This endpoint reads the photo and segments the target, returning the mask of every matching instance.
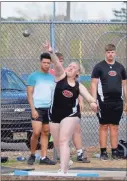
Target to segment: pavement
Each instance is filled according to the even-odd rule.
[[[126,171],[112,171],[92,170],[90,171],[86,170],[68,170],[70,171],[66,174],[62,174],[52,170],[45,171],[39,170],[41,171],[20,171],[16,170],[12,173],[7,173],[4,175],[1,176],[9,176],[11,177],[16,176],[20,177],[21,176],[27,176],[31,178],[31,179],[36,177],[36,179],[38,179],[40,175],[43,179],[44,176],[48,178],[49,177],[58,178],[55,180],[59,180],[57,179],[62,177],[71,178],[73,179],[75,177],[78,179],[76,180],[80,180],[81,177],[84,181],[85,180],[92,178],[92,180],[96,178],[96,181],[101,179],[103,180],[108,179],[108,181],[113,180],[127,180],[127,175]]]

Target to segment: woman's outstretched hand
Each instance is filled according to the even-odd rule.
[[[43,50],[50,53],[51,52],[53,52],[53,50],[51,46],[49,41],[45,41],[47,42],[43,43]]]

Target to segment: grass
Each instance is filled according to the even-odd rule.
[[[1,163],[1,166],[7,166],[15,164],[17,162],[16,158],[15,160],[13,159],[14,160],[10,160],[4,163]]]
[[[87,81],[83,82],[83,85],[88,89],[90,89],[90,81]]]
[[[80,82],[88,89],[90,89],[90,81],[83,81],[85,82]]]

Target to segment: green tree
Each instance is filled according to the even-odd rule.
[[[127,22],[127,2],[124,2],[124,7],[123,7],[119,10],[113,9],[113,13],[115,17],[115,18],[110,21],[117,22]]]

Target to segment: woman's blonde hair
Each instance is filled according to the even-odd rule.
[[[79,67],[79,73],[81,74],[85,74],[85,69],[82,64],[78,61],[74,61],[70,63],[76,63]]]

